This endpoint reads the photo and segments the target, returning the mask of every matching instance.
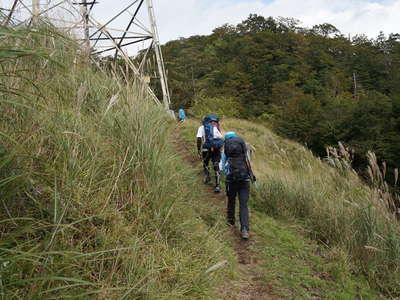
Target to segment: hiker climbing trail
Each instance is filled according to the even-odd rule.
[[[245,240],[241,239],[238,227],[228,227],[230,242],[234,250],[238,265],[239,278],[227,280],[225,285],[221,286],[218,291],[219,299],[259,300],[257,299],[278,299],[270,295],[271,291],[271,287],[266,284],[263,280],[263,275],[260,271],[260,265],[264,262],[259,253],[263,245],[258,239],[257,234],[253,233],[249,240]],[[174,142],[179,153],[188,163],[198,170],[199,188],[205,189],[207,197],[204,200],[209,202],[212,207],[219,211],[221,215],[225,215],[226,211],[226,198],[225,193],[215,194],[212,186],[203,184],[202,177],[201,164],[199,160],[182,140],[180,133],[180,126],[178,126],[174,132]]]
[[[224,120],[224,129],[236,131],[255,147],[256,151],[252,160],[254,169],[261,180],[259,188],[253,189],[250,199],[250,225],[251,235],[248,241],[241,240],[238,227],[230,228],[225,224],[226,208],[226,193],[214,194],[212,186],[202,184],[201,161],[196,156],[193,134],[198,126],[198,121],[188,120],[174,129],[173,138],[178,154],[196,170],[198,177],[194,179],[203,203],[199,204],[207,207],[204,219],[210,228],[219,227],[219,236],[234,253],[234,257],[229,260],[232,272],[226,267],[224,272],[226,280],[218,289],[218,299],[369,299],[383,299],[381,294],[377,294],[362,277],[353,274],[354,270],[347,261],[346,253],[313,240],[304,224],[289,218],[279,216],[280,204],[291,199],[285,192],[285,188],[290,188],[294,183],[289,186],[276,186],[275,179],[279,179],[283,169],[283,176],[297,172],[298,168],[291,169],[287,165],[287,161],[298,163],[298,156],[288,157],[285,149],[290,149],[293,156],[294,147],[289,143],[272,134],[268,129],[250,122],[239,120]],[[303,159],[307,157],[311,163],[316,164],[315,169],[326,167],[300,147],[295,153]],[[210,211],[214,211],[215,218],[210,217]],[[304,169],[300,175],[304,174]]]
[[[0,5],[0,87],[0,299],[178,299],[182,300],[267,299],[361,299],[400,299],[400,228],[396,213],[398,202],[383,179],[398,159],[399,92],[396,86],[400,40],[394,35],[387,40],[382,35],[375,41],[360,36],[348,41],[339,33],[326,34],[326,23],[303,30],[285,17],[279,22],[254,15],[238,26],[228,25],[218,29],[210,36],[196,36],[169,42],[162,46],[166,56],[162,55],[151,0],[134,1],[117,15],[129,15],[129,24],[121,35],[110,22],[101,24],[95,20],[87,1],[76,3],[61,1],[60,6],[36,0],[32,12],[21,8],[25,0],[5,0],[10,10]],[[272,130],[303,142],[324,155],[322,147],[341,137],[361,151],[352,152],[341,144],[339,149],[329,149],[327,157],[317,158],[303,146],[278,135]],[[380,156],[368,155],[371,186],[367,186],[351,168],[352,156],[360,163],[362,153],[375,146]],[[243,151],[229,143],[228,133],[235,133],[255,149],[250,164],[244,164]],[[58,8],[75,24],[70,31],[54,18]],[[132,56],[132,44],[140,41],[149,49]],[[178,127],[170,108],[187,108],[187,114],[181,110]],[[147,5],[150,22],[135,22]],[[248,172],[253,166],[259,188],[249,188],[249,181],[257,181]],[[171,81],[170,90],[162,57],[167,58]],[[239,201],[239,219],[233,218],[237,197]],[[212,112],[218,115],[205,122],[204,116]],[[396,168],[394,187],[398,187],[398,173]],[[70,15],[64,4],[77,12]],[[113,42],[113,47],[104,47],[106,41]],[[102,55],[110,50],[114,58]],[[353,78],[358,88],[351,88]],[[169,90],[174,94],[171,104]]]

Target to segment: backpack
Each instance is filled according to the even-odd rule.
[[[216,115],[212,114],[208,114],[210,115],[206,115],[203,119],[203,123],[205,134],[205,140],[204,147],[208,149],[218,149],[222,148],[224,143],[222,139],[218,139],[214,138],[214,127],[215,125],[219,131],[219,119]]]
[[[236,182],[248,180],[250,177],[250,173],[249,168],[246,161],[246,146],[244,140],[239,137],[236,137],[225,140],[224,147],[224,151],[227,158],[229,172],[227,176],[228,181]]]

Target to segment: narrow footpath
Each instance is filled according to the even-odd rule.
[[[225,285],[220,287],[218,294],[221,300],[229,299],[242,300],[256,300],[281,299],[273,294],[271,286],[263,282],[262,272],[260,271],[263,260],[257,250],[262,248],[263,244],[255,233],[251,231],[251,236],[249,240],[241,240],[238,227],[233,227],[230,231],[229,237],[237,259],[239,278],[234,280],[228,280]],[[194,169],[198,169],[199,187],[203,188],[206,192],[206,201],[223,215],[226,213],[226,196],[224,192],[218,193],[214,193],[213,186],[202,184],[203,176],[199,159],[192,155],[193,152],[183,140],[180,134],[179,124],[173,134],[175,147],[179,153]]]
[[[196,156],[194,132],[200,122],[189,120],[177,125],[172,134],[177,152],[196,171],[199,190],[204,194],[204,203],[199,204],[206,207],[205,222],[210,221],[211,226],[217,222],[223,231],[223,238],[231,251],[226,257],[232,265],[224,267],[230,269],[223,284],[218,289],[216,299],[240,299],[310,299],[314,300],[327,299],[356,299],[365,300],[386,299],[383,295],[373,288],[351,263],[347,254],[336,247],[328,247],[324,244],[314,240],[309,231],[301,221],[297,222],[293,219],[275,218],[266,214],[263,209],[256,209],[257,201],[253,194],[250,198],[250,228],[251,236],[249,242],[241,239],[237,228],[230,229],[223,224],[226,212],[226,193],[215,194],[212,186],[207,186],[202,183],[203,176],[201,162]],[[242,122],[240,130],[244,136],[251,136],[253,126]],[[238,130],[233,121],[226,126]],[[215,217],[209,214],[215,211]]]

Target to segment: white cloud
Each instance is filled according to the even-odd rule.
[[[160,35],[163,42],[180,37],[186,37],[197,34],[208,34],[216,27],[225,23],[236,24],[245,19],[251,13],[256,13],[266,17],[271,16],[276,17],[280,16],[287,17],[292,17],[300,20],[304,26],[310,26],[327,22],[335,26],[344,34],[365,34],[371,37],[376,37],[381,30],[387,34],[394,32],[400,32],[400,19],[398,15],[400,8],[400,0],[373,1],[351,0],[274,0],[267,3],[259,0],[220,0],[216,1],[204,0],[160,0],[155,2],[155,7],[158,20]]]
[[[400,32],[400,18],[398,14],[400,10],[400,0],[153,0],[161,41],[164,43],[170,40],[193,35],[201,35],[210,34],[213,29],[226,23],[235,25],[247,18],[250,13],[254,13],[268,17],[292,17],[300,20],[303,26],[310,26],[323,23],[330,23],[335,26],[344,34],[365,34],[371,37],[376,37],[382,31],[387,34]],[[123,8],[130,4],[133,0],[100,0],[93,10],[94,16],[102,23],[106,22]],[[132,11],[126,13],[109,27],[124,29],[131,18]],[[0,0],[0,7],[10,8],[13,0]],[[147,10],[144,6],[139,14],[142,21],[147,20]],[[144,45],[139,44],[129,47],[131,51],[136,51]],[[32,0],[23,0],[28,4]],[[52,0],[53,3],[62,0]],[[41,0],[42,4],[48,0]],[[115,31],[115,35],[121,34]]]

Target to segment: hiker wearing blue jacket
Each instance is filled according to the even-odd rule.
[[[184,109],[181,108],[180,110],[179,108],[178,115],[179,122],[183,122],[184,121],[186,117]]]
[[[235,210],[236,198],[238,195],[240,207],[239,212],[241,237],[244,239],[249,239],[249,217],[248,204],[250,189],[250,181],[256,182],[256,179],[252,171],[246,145],[243,139],[237,136],[235,132],[228,132],[225,136],[224,149],[221,160],[222,164],[222,169],[226,176],[226,192],[228,200],[227,203],[227,224],[234,226],[235,224]]]

